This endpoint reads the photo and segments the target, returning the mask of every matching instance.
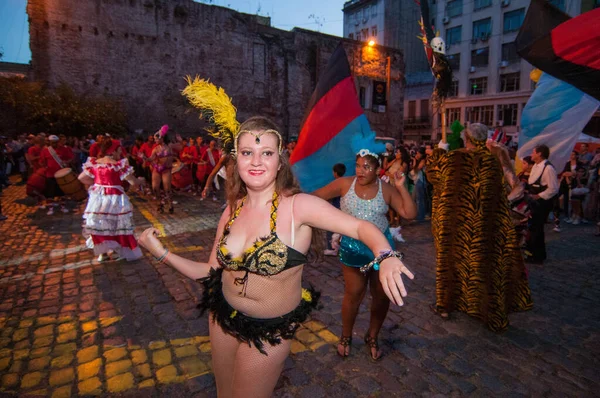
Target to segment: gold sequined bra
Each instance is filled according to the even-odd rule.
[[[246,200],[246,196],[242,201],[240,205],[235,211],[232,217],[226,225],[222,236],[219,243],[219,248],[217,252],[217,258],[221,266],[226,269],[236,271],[246,271],[246,275],[237,282],[242,283],[246,283],[248,273],[253,273],[264,276],[275,275],[282,272],[287,269],[307,263],[307,256],[288,246],[281,241],[277,235],[276,230],[277,209],[279,204],[279,195],[275,192],[273,196],[270,218],[270,235],[260,238],[249,248],[243,252],[241,256],[234,258],[225,246],[232,224],[239,215]],[[294,242],[294,223],[292,214],[292,246]]]

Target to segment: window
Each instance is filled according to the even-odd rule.
[[[349,37],[349,39],[353,40],[354,38],[354,34],[352,33],[350,33],[348,37]]]
[[[487,91],[487,77],[481,77],[483,78],[479,78],[469,79],[470,95],[481,95],[486,93]],[[473,120],[468,120],[471,121]]]
[[[479,39],[483,37],[489,37],[491,34],[491,18],[486,18],[473,22],[473,39]]]
[[[452,54],[447,56],[447,59],[452,70],[456,72],[460,71],[460,53],[455,53],[457,54]]]
[[[596,9],[594,8],[599,8],[600,6],[600,0],[595,0],[593,8]]]
[[[453,122],[457,120],[460,121],[460,118],[461,108],[450,108],[446,109],[446,120],[447,126],[450,126]]]
[[[458,44],[461,42],[462,38],[461,39],[462,33],[462,26],[458,26],[456,27],[450,28],[446,30],[446,44],[449,46],[454,44]]]
[[[366,88],[361,86],[359,89],[359,100],[360,106],[364,109],[366,109]]]
[[[492,5],[492,1],[490,0],[475,0],[474,3],[474,11],[475,11],[488,7]]]
[[[420,115],[421,119],[424,119],[429,117],[429,109],[430,111],[429,100],[427,99],[422,99],[420,103],[421,108],[421,112]]]
[[[500,75],[500,92],[504,92],[519,91],[520,81],[520,71],[515,73],[503,74]]]
[[[371,16],[374,17],[377,15],[377,6],[375,3],[373,6],[372,4],[371,11]]]
[[[357,41],[361,41],[362,39],[361,32],[357,32],[356,35],[356,39]]]
[[[369,29],[367,28],[363,29],[362,29],[361,33],[362,33],[363,40],[369,40]]]
[[[520,9],[504,13],[504,18],[503,33],[507,33],[519,30],[523,22],[525,13],[525,8]]]
[[[548,0],[549,3],[558,8],[562,11],[565,11],[565,0]]]
[[[371,29],[371,35],[374,39],[375,37],[376,39],[378,32],[377,26],[373,26]]]
[[[412,100],[414,101],[409,101],[408,112],[408,117],[412,119],[414,119],[416,115],[416,101]]]
[[[503,104],[498,106],[498,120],[503,121],[503,126],[516,126],[517,122],[518,104]]]
[[[516,43],[514,42],[510,42],[512,43],[504,43],[502,46],[502,56],[501,61],[506,61],[510,63],[514,63],[519,61],[521,59],[520,58],[517,53]]]
[[[462,15],[463,5],[463,1],[461,0],[451,0],[453,1],[449,1],[446,5],[447,16],[451,18],[454,17]]]
[[[458,80],[453,80],[450,87],[449,93],[449,97],[456,97],[458,96],[459,82]]]
[[[488,66],[489,54],[489,47],[485,47],[485,48],[476,49],[471,51],[471,66],[480,67],[484,67]]]
[[[470,107],[466,108],[466,121],[473,123],[482,123],[488,126],[493,126],[493,114],[494,108],[493,104],[488,106]]]

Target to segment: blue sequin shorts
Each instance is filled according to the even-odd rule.
[[[360,241],[344,236],[343,236],[340,243],[339,254],[340,261],[345,265],[358,268],[372,261],[375,257],[370,249]],[[395,249],[395,243],[389,228],[384,233],[391,247]]]

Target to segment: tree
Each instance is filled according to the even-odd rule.
[[[62,84],[54,90],[50,90],[37,82],[28,82],[21,78],[0,78],[0,125],[15,132],[45,132],[51,134],[63,134],[73,136],[107,133],[118,135],[126,132],[126,115],[120,102],[104,97],[90,97],[77,94],[67,84]]]

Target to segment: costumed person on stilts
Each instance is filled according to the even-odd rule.
[[[219,397],[271,397],[291,348],[291,337],[318,302],[319,294],[311,289],[301,289],[302,272],[312,240],[313,228],[326,229],[360,240],[376,253],[383,286],[390,299],[399,305],[406,294],[401,275],[413,276],[392,250],[385,236],[373,224],[348,216],[317,197],[300,193],[283,150],[283,142],[275,124],[265,117],[253,117],[240,125],[235,118],[236,111],[225,92],[206,81],[190,78],[184,93],[192,104],[200,108],[223,134],[222,142],[232,142],[236,161],[227,184],[228,205],[219,222],[213,250],[207,263],[195,262],[171,253],[157,240],[158,231],[151,227],[140,236],[140,243],[162,262],[169,264],[192,279],[200,279],[205,288],[200,308],[210,311],[209,326],[212,351],[212,364]]]
[[[135,260],[143,256],[134,236],[133,213],[133,207],[123,188],[123,182],[126,181],[135,187],[143,183],[143,178],[135,179],[134,174],[134,168],[130,166],[127,157],[117,161],[113,158],[117,155],[114,151],[110,151],[111,145],[110,140],[104,140],[100,145],[96,158],[89,158],[83,167],[83,171],[78,178],[84,185],[91,185],[88,191],[89,196],[88,201],[83,217],[85,222],[84,231],[88,247],[93,248],[95,254],[99,256],[98,261],[109,259],[112,253],[116,253],[119,259],[123,258],[129,261]]]
[[[448,144],[441,142],[428,159],[427,176],[434,188],[433,195],[432,229],[436,251],[436,301],[430,308],[446,320],[450,313],[457,310],[480,319],[493,331],[501,331],[508,328],[508,312],[528,310],[532,307],[532,299],[517,235],[509,211],[509,205],[503,181],[503,171],[500,163],[486,146],[488,128],[482,124],[475,123],[468,126],[464,134],[465,149],[446,152]]]

